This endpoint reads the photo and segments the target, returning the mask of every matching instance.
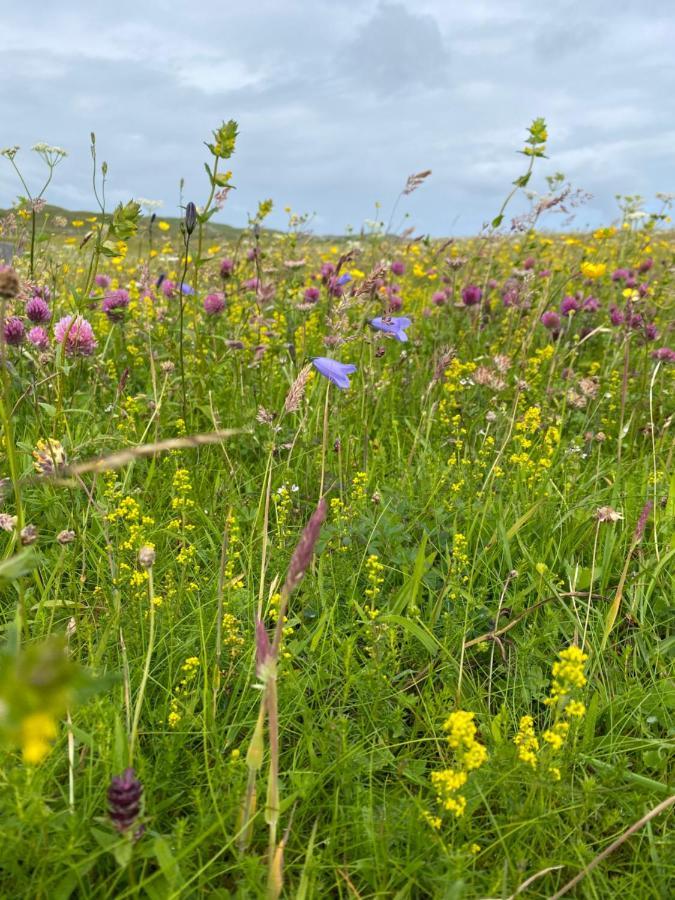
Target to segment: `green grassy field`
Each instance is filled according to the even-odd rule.
[[[0,597],[4,648],[0,664],[0,895],[8,897],[178,897],[541,898],[567,895],[586,898],[672,897],[673,578],[674,243],[665,217],[626,218],[616,226],[585,234],[500,233],[497,222],[481,236],[455,242],[404,239],[379,232],[333,243],[308,237],[296,219],[285,233],[264,232],[265,204],[241,233],[205,231],[218,177],[214,175],[210,200],[194,222],[139,224],[137,207],[36,219],[24,203],[0,236],[25,250],[1,276]],[[215,163],[233,152],[222,132]]]

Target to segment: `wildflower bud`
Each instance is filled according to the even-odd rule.
[[[195,228],[197,219],[197,212],[195,204],[189,201],[185,209],[185,214],[184,221],[185,229],[188,235],[192,234]]]
[[[156,557],[155,551],[153,547],[148,545],[145,545],[139,550],[138,559],[139,564],[142,568],[149,569],[154,565]]]
[[[107,793],[109,804],[109,814],[115,828],[121,832],[126,832],[133,826],[137,819],[140,811],[140,801],[143,790],[141,782],[137,779],[133,768],[127,768],[123,775],[113,777]]]
[[[341,449],[341,442],[339,438],[335,440],[333,447],[334,452],[339,453]]]
[[[9,298],[15,297],[19,293],[20,285],[19,279],[17,273],[11,268],[5,268],[0,271],[0,297]]]
[[[175,362],[168,360],[161,362],[160,368],[163,374],[167,375],[172,374],[175,370]]]
[[[38,534],[36,526],[32,524],[28,524],[21,530],[20,535],[21,544],[24,546],[29,546],[33,544],[37,541]]]

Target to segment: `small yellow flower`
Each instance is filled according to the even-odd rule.
[[[48,755],[51,749],[51,742],[57,737],[57,726],[52,716],[43,712],[38,712],[27,716],[21,723],[19,736],[24,763],[31,765],[37,765]]]

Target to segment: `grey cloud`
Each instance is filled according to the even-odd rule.
[[[372,16],[363,26],[344,54],[344,63],[349,72],[362,86],[366,85],[385,95],[407,90],[412,86],[423,85],[427,87],[437,86],[445,81],[448,58],[442,35],[437,22],[431,15],[412,12],[401,3],[383,2],[375,10]]]
[[[455,221],[461,234],[475,230],[495,212],[523,164],[517,152],[530,119],[543,114],[549,123],[549,161],[542,161],[532,186],[543,191],[544,175],[559,170],[595,196],[577,221],[597,224],[613,214],[613,193],[672,191],[671,159],[675,69],[671,53],[675,30],[668,0],[646,0],[640,7],[603,0],[584,6],[564,0],[480,0],[462,5],[440,0],[257,1],[256,5],[205,0],[192,8],[165,0],[119,1],[114,18],[94,5],[52,0],[26,0],[3,15],[3,54],[0,58],[0,144],[30,145],[40,139],[66,146],[71,154],[57,174],[48,198],[74,208],[92,207],[88,132],[96,130],[100,155],[110,163],[109,196],[112,201],[134,195],[162,199],[168,214],[176,211],[179,177],[186,177],[186,194],[198,202],[205,192],[203,142],[221,119],[237,118],[242,135],[232,165],[237,190],[230,197],[222,220],[242,225],[259,199],[272,195],[280,211],[287,203],[299,211],[317,211],[317,228],[334,233],[371,215],[377,199],[387,211],[410,172],[433,168],[431,180],[402,204],[420,230],[446,234]],[[20,188],[6,161],[0,158],[0,205],[7,205]],[[38,162],[22,151],[30,178],[39,177]],[[271,222],[281,226],[286,218],[278,211]]]

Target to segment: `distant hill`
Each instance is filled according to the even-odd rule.
[[[60,233],[67,235],[83,235],[87,232],[88,220],[94,217],[100,218],[100,214],[90,210],[71,210],[58,206],[47,204],[38,216],[38,224],[41,228],[47,218],[52,219],[59,217],[66,219],[67,224],[60,229]],[[238,228],[222,223],[218,223],[211,220],[205,227],[204,233],[206,237],[218,238],[222,240],[236,240],[242,233],[244,229]],[[161,221],[167,222],[172,228],[164,234],[174,236],[179,233],[181,218],[173,216],[163,215],[157,211],[156,216],[156,222]],[[141,215],[139,231],[147,228],[150,222],[150,216]],[[0,217],[12,211],[11,209],[0,209]],[[84,221],[84,226],[73,226],[72,222]]]

